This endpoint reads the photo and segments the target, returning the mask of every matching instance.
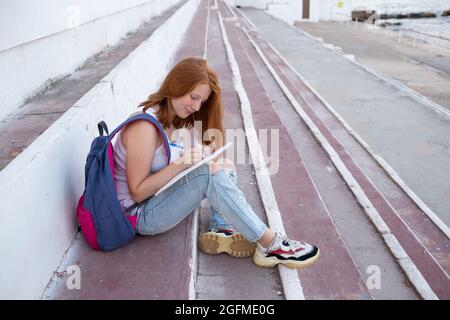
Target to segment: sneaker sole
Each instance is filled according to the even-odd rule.
[[[279,264],[281,264],[289,268],[294,269],[300,269],[305,268],[311,265],[319,259],[320,255],[320,249],[318,249],[317,254],[307,260],[303,261],[280,260],[278,258],[274,257],[267,258],[262,256],[257,253],[255,253],[253,257],[253,261],[257,266],[261,267],[272,268]]]
[[[199,247],[202,252],[209,254],[215,255],[224,252],[234,257],[248,257],[254,254],[256,247],[255,243],[250,242],[246,239],[240,234],[234,234],[228,237],[222,237],[212,232],[207,232],[209,233],[204,233],[199,236]]]

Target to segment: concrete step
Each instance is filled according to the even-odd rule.
[[[71,75],[58,82],[50,89],[32,99],[0,122],[0,171],[4,168],[56,121],[93,87],[97,84],[144,41],[150,37],[162,24],[180,8],[184,2],[183,0],[141,26],[138,30],[130,34],[117,45],[104,51],[92,58]]]
[[[312,267],[298,272],[302,287],[303,293],[306,299],[370,299],[371,297],[360,273],[348,252],[324,202],[318,193],[315,185],[302,161],[301,157],[294,146],[294,142],[289,135],[266,92],[270,92],[277,87],[265,89],[258,77],[252,65],[252,59],[257,57],[250,51],[249,43],[241,36],[245,36],[240,29],[236,27],[236,21],[222,2],[218,2],[224,20],[225,28],[241,74],[243,85],[250,101],[253,120],[256,129],[275,130],[279,132],[279,158],[278,171],[270,177],[276,199],[288,236],[316,244],[321,250],[321,259]]]
[[[358,149],[358,142],[345,129],[343,125],[339,126],[337,119],[333,119],[330,114],[322,114],[324,121],[318,118],[320,112],[326,111],[324,104],[303,85],[297,80],[297,87],[291,89],[296,91],[295,98],[304,105],[304,109],[311,117],[316,125],[321,126],[321,132],[325,134],[327,138],[353,176],[360,185],[370,201],[390,229],[391,233],[397,237],[409,255],[425,276],[433,284],[432,288],[444,299],[448,293],[448,261],[445,252],[450,252],[450,245],[444,226],[444,231],[437,226],[431,219],[436,215],[428,215],[429,210],[422,210],[418,204],[423,202],[416,196],[411,197],[401,187],[402,185],[395,184],[391,176],[379,166],[372,154],[364,154],[361,149],[352,153],[348,151]],[[289,81],[282,72],[278,69],[285,84]],[[380,229],[384,237],[387,235]],[[398,260],[403,258],[397,255]],[[338,140],[336,136],[341,133]],[[370,177],[366,172],[371,173]],[[414,278],[414,274],[409,277]],[[418,199],[418,203],[414,202]]]
[[[265,269],[256,267],[250,259],[236,259],[225,255],[211,256],[199,252],[197,259],[196,242],[198,212],[183,221],[172,230],[159,236],[151,237],[139,237],[129,245],[109,253],[93,252],[86,244],[80,233],[74,241],[53,280],[46,291],[45,298],[51,299],[171,299],[283,299],[283,291],[276,269]],[[205,6],[207,2],[203,0],[178,50],[174,62],[185,56],[202,56],[206,53],[210,65],[220,73],[225,104],[230,107],[226,109],[225,128],[243,128],[239,115],[237,97],[233,93],[231,71],[227,65],[217,17],[217,11],[213,10],[209,17]],[[239,183],[248,196],[247,199],[263,219],[265,219],[256,184],[251,182],[254,178],[251,166],[247,164],[238,166]],[[73,265],[79,266],[83,273],[83,285],[80,290],[69,290],[66,284],[71,275],[66,271]],[[209,219],[207,202],[201,209],[201,231],[206,230]],[[154,252],[170,252],[170,256],[162,255],[155,258]],[[209,34],[206,48],[204,39],[205,26]],[[174,256],[178,257],[177,264],[169,263]]]
[[[385,231],[378,221],[373,221],[400,264],[423,298],[432,298],[435,291],[439,298],[446,299],[448,294],[448,254],[449,250],[448,229],[420,200],[395,174],[381,158],[374,155],[363,141],[352,132],[351,128],[320,98],[272,47],[253,32],[246,32],[247,37],[251,40],[255,47],[273,69],[272,73],[285,88],[306,115],[320,131],[346,167],[344,172],[340,170],[342,175],[349,173],[355,178],[370,201],[369,205],[374,207],[389,227]],[[395,252],[390,242],[392,238],[399,242],[405,249],[407,254]],[[419,267],[419,274],[411,270]],[[253,25],[247,24],[247,29],[253,29]],[[405,260],[409,261],[407,268]]]
[[[259,78],[271,100],[277,113],[288,132],[296,149],[327,208],[331,218],[356,266],[365,280],[369,276],[368,272],[375,267],[381,269],[382,287],[369,292],[374,299],[412,299],[417,298],[417,294],[406,285],[409,282],[385,245],[382,237],[370,221],[359,204],[355,201],[355,197],[321,145],[305,123],[300,117],[269,71],[266,65],[253,46],[249,43],[246,33],[241,31],[241,43],[247,43],[247,56],[252,57],[251,62],[257,73]],[[246,28],[251,28],[244,20],[240,23]],[[255,34],[256,41],[260,40]],[[241,12],[235,11],[238,16]]]
[[[280,21],[271,17],[261,10],[247,8],[243,10],[257,27],[259,35],[272,44],[283,56],[314,88],[352,128],[360,136],[369,144],[372,151],[386,160],[402,179],[445,224],[450,225],[449,205],[450,193],[450,149],[445,147],[450,144],[450,117],[440,108],[413,90],[400,84],[394,79],[378,73],[363,65],[350,59],[337,48]]]
[[[106,252],[93,251],[87,245],[80,232],[68,250],[66,257],[55,276],[50,283],[44,295],[45,299],[189,299],[195,297],[194,286],[196,267],[196,242],[198,210],[169,231],[160,235],[149,237],[138,236],[132,243],[112,252]],[[186,56],[205,56],[205,33],[207,29],[207,15],[208,9],[204,0],[195,10],[195,14],[172,60],[177,61]],[[65,271],[72,265],[79,266],[83,284],[79,290],[71,290],[66,284],[71,274]]]
[[[446,293],[436,281],[437,267],[445,271],[445,255],[438,256],[438,248],[448,253],[445,240],[434,224],[418,220],[417,207],[373,161],[371,153],[355,152],[358,144],[345,126],[327,112],[325,103],[254,31],[248,19],[222,1],[186,1],[156,32],[158,38],[151,42],[150,49],[166,51],[164,67],[186,56],[203,56],[219,75],[225,109],[225,129],[245,130],[247,142],[243,163],[237,163],[238,185],[257,214],[267,223],[278,230],[285,230],[290,237],[317,244],[321,250],[321,259],[310,268],[296,271],[281,267],[270,269],[258,268],[248,259],[236,259],[224,254],[213,256],[197,252],[197,234],[206,230],[209,220],[209,210],[207,202],[172,230],[154,237],[138,237],[130,244],[112,252],[98,252],[89,248],[80,233],[76,235],[42,297],[46,299],[342,299],[417,299],[430,297],[414,287],[418,283],[409,280],[402,270],[406,258],[411,257],[431,288],[442,298]],[[122,64],[128,75],[123,76],[115,69],[101,85],[112,91],[122,91],[130,87],[130,79],[141,73],[151,53],[136,59],[136,52]],[[266,157],[275,174],[263,177],[264,167],[254,158],[256,146],[264,143],[264,138],[255,134],[260,128],[279,135],[279,150],[273,144]],[[347,182],[350,176],[377,212],[383,208],[389,215],[380,214],[390,227],[380,232],[372,222],[364,202],[354,194],[354,188]],[[397,261],[384,241],[397,235],[406,252],[411,253]],[[73,267],[81,271],[81,289],[69,289]],[[381,274],[381,288],[373,288],[368,281],[374,266]],[[184,22],[186,31],[181,38],[170,43],[161,39],[170,39]],[[101,90],[87,104],[107,105]],[[108,109],[85,119],[83,123],[96,124]],[[118,122],[131,111],[130,107],[111,118],[112,123]],[[307,121],[296,112],[298,103],[305,111]],[[119,95],[114,108],[120,107],[127,97]],[[337,157],[347,169],[348,176],[343,175]],[[293,93],[290,100],[280,83]],[[139,87],[145,87],[140,78],[134,82]],[[253,42],[267,58],[266,64]],[[271,71],[281,75],[279,84]],[[166,72],[161,66],[157,73],[161,76]],[[335,150],[336,156],[329,156],[330,149]],[[93,138],[88,135],[82,144]],[[430,262],[422,258],[431,255]],[[74,209],[64,210],[73,215]],[[77,189],[73,198],[80,196]],[[275,155],[279,151],[279,163]],[[131,93],[132,99],[139,95]]]
[[[12,158],[4,160],[0,174],[0,200],[3,222],[0,228],[0,250],[7,259],[1,265],[0,296],[6,298],[18,298],[36,299],[40,297],[75,235],[77,228],[75,207],[84,185],[84,165],[89,146],[93,138],[98,135],[96,124],[103,119],[112,128],[136,109],[136,105],[146,97],[166,71],[166,67],[182,37],[180,30],[185,30],[196,9],[196,1],[183,1],[150,22],[124,40],[119,46],[99,55],[96,60],[86,66],[42,96],[38,97],[2,123],[0,127],[3,150],[8,155],[12,146],[16,145]],[[12,247],[11,242],[17,244]]]
[[[256,267],[250,258],[237,259],[229,256],[225,253],[213,256],[198,252],[198,271],[196,285],[196,298],[200,300],[223,299],[240,300],[238,299],[276,300],[285,298],[279,274],[277,269],[269,269]],[[210,13],[208,31],[208,41],[207,54],[208,64],[218,73],[221,85],[224,108],[224,129],[237,133],[241,132],[243,137],[244,125],[241,115],[240,103],[233,85],[233,75],[228,62],[219,24],[217,11],[214,5],[214,1],[210,1]],[[238,186],[246,196],[246,200],[263,221],[267,224],[267,219],[254,173],[254,168],[249,162],[250,157],[248,148],[236,150],[237,143],[234,141],[233,157],[236,165]],[[200,232],[205,232],[208,228],[210,213],[209,206],[203,206],[200,213]],[[237,157],[247,161],[237,162]]]

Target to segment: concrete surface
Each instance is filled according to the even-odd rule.
[[[38,3],[25,1],[5,2],[0,3],[0,23],[2,32],[0,38],[0,103],[0,120],[24,104],[54,86],[55,82],[65,78],[81,67],[93,56],[112,46],[116,46],[128,33],[132,33],[144,23],[176,4],[177,0],[132,0],[125,2],[118,0],[109,1],[102,0],[91,3],[87,1],[76,1],[64,0],[56,2],[49,0],[43,0]]]
[[[260,10],[245,8],[244,12],[256,26],[260,35],[274,46],[288,61],[346,121],[368,144],[372,149],[389,163],[406,183],[446,224],[450,224],[450,138],[450,119],[440,114],[376,77],[345,58],[324,47],[321,43],[313,40],[294,28],[269,16]]]
[[[366,24],[353,22],[344,23],[330,22],[309,23],[305,22],[297,22],[296,27],[316,37],[322,38],[325,42],[340,47],[344,53],[354,55],[357,61],[404,84],[450,110],[450,50],[434,46],[403,36],[399,37],[400,33],[380,28],[374,29]]]
[[[285,299],[279,275],[277,268],[260,268],[254,265],[251,257],[239,259],[231,257],[224,253],[216,256],[207,255],[199,251],[197,285],[197,299],[229,299],[236,300],[243,299],[272,300]],[[243,121],[240,114],[240,103],[233,86],[233,80],[221,34],[216,10],[211,10],[210,15],[210,20],[208,42],[208,63],[219,75],[224,106],[224,127],[228,129],[243,129]],[[267,221],[255,177],[252,172],[253,168],[246,160],[245,164],[237,164],[237,171],[238,186],[244,193],[248,202],[263,221]],[[210,215],[209,208],[203,208],[200,215],[200,232],[207,231]],[[250,159],[248,147],[245,149],[245,159]],[[234,148],[241,152],[241,148],[237,149],[234,141]]]
[[[360,204],[354,201],[354,196],[344,182],[342,177],[308,128],[300,119],[281,90],[260,59],[255,57],[252,62],[260,80],[272,101],[274,108],[291,137],[295,147],[324,202],[335,225],[343,241],[355,264],[361,272],[363,278],[367,278],[367,270],[374,266],[378,266],[381,271],[382,284],[380,289],[369,290],[371,295],[374,299],[417,299],[419,298],[392,255],[386,248],[384,241],[376,229],[366,216]]]
[[[224,24],[242,76],[242,84],[250,100],[255,129],[279,129],[281,150],[279,171],[270,177],[274,193],[289,235],[296,239],[312,242],[321,248],[322,258],[311,268],[297,271],[306,299],[418,299],[418,295],[383,242],[382,237],[369,221],[314,136],[292,109],[284,95],[260,60],[224,3],[220,0],[219,9],[224,18]],[[283,290],[278,269],[257,268],[250,259],[236,259],[223,254],[215,256],[198,253],[198,260],[190,260],[196,253],[192,248],[193,214],[171,230],[155,237],[138,237],[130,244],[118,250],[108,253],[92,251],[78,233],[42,298],[50,299],[192,299],[191,272],[198,271],[195,289],[197,299],[284,299]],[[383,113],[395,114],[401,119],[413,112],[412,120],[425,114],[431,123],[437,114],[432,110],[422,108],[417,102],[372,78],[366,72],[340,61],[341,57],[306,38],[298,37],[295,29],[271,20],[271,25],[261,28],[270,36],[277,38],[270,30],[278,31],[278,44],[297,65],[302,67],[315,84],[331,97],[340,98],[332,101],[351,125],[362,130],[362,136],[378,143],[385,141],[390,148],[402,146],[406,138],[397,133],[384,139],[372,134],[386,131],[385,125],[393,131],[395,121]],[[57,123],[44,133],[48,144],[65,142],[67,139],[48,138],[47,133],[58,128],[75,136],[87,123],[93,123],[108,112],[113,123],[134,104],[147,83],[137,79],[138,70],[150,60],[155,51],[147,52],[140,46],[90,90],[91,97],[82,101],[65,113]],[[202,0],[180,46],[174,41],[175,61],[189,55],[201,56],[205,47],[204,31],[208,21],[207,56],[209,63],[219,74],[225,108],[225,128],[242,128],[240,102],[233,84],[233,79],[221,37],[217,17],[217,9],[210,0]],[[246,163],[238,166],[238,184],[259,216],[267,221],[252,166]],[[383,290],[371,290],[366,283],[368,266],[381,266]],[[68,290],[69,267],[76,265],[82,272],[82,290]],[[162,43],[160,37],[176,31],[177,22],[169,17],[170,32],[162,26],[155,37],[163,50],[171,43]],[[21,156],[0,172],[0,179],[8,177],[6,188],[17,179],[11,179],[11,168],[17,168]],[[35,185],[43,180],[32,180],[24,192],[41,196],[48,190]],[[200,232],[205,231],[208,223],[209,213],[207,208],[201,208]],[[57,243],[49,237],[43,242],[35,241],[36,254],[42,253],[37,247]],[[38,168],[45,168],[45,158],[37,157],[38,161],[30,161]],[[445,132],[446,125],[428,131],[429,136]],[[64,174],[57,172],[47,184],[60,185],[58,178]],[[266,23],[257,11],[250,11],[255,21]],[[72,179],[72,193],[77,194],[79,179]],[[86,128],[82,141],[89,139],[92,129]],[[371,126],[365,126],[364,117],[368,117],[375,123]],[[30,201],[26,210],[32,212],[36,201]],[[0,244],[7,244],[5,234],[0,233]],[[366,104],[344,103],[353,99],[358,102],[364,100]],[[73,210],[66,208],[62,212],[72,215]],[[59,238],[59,234],[51,230],[47,233]],[[371,102],[375,110],[364,108]],[[13,201],[9,201],[7,209],[11,211]],[[97,102],[103,107],[99,111],[95,107]],[[19,248],[18,255],[23,254],[25,248]],[[9,267],[17,265],[17,261],[11,261]],[[375,100],[367,97],[375,92]],[[71,155],[66,149],[62,154],[66,156]],[[415,142],[413,135],[406,140]],[[46,156],[54,154],[45,149]],[[291,40],[288,46],[281,41]],[[146,41],[149,47],[156,42]],[[379,193],[377,202],[383,202]],[[35,149],[25,148],[24,153]],[[78,127],[69,124],[76,121]],[[412,112],[405,113],[408,106]],[[46,223],[53,227],[61,225]],[[95,115],[86,115],[95,110]],[[37,237],[28,237],[29,242]],[[28,279],[35,274],[29,272]],[[3,269],[3,276],[9,273]],[[6,279],[0,278],[2,285]],[[75,156],[84,152],[77,151]],[[249,153],[246,147],[246,159]],[[205,7],[209,4],[210,12]]]
[[[44,102],[35,114],[30,110],[26,110],[28,122],[16,122],[15,131],[23,133],[19,136],[12,134],[5,136],[3,131],[0,135],[2,139],[2,148],[8,149],[15,138],[23,138],[25,130],[35,136],[35,140],[27,139],[28,146],[21,147],[21,152],[0,171],[0,201],[2,224],[0,224],[0,251],[4,258],[0,266],[0,298],[35,299],[39,298],[74,236],[77,227],[75,211],[77,200],[82,193],[84,184],[84,167],[86,156],[93,138],[99,134],[95,124],[104,119],[111,128],[135,110],[138,101],[145,98],[166,71],[166,67],[183,36],[178,30],[186,28],[195,12],[196,6],[195,0],[184,2],[185,6],[159,21],[158,32],[149,33],[134,48],[130,42],[132,52],[123,60],[106,76],[91,84],[92,88],[84,94],[74,87],[65,86],[66,94],[56,89],[52,92],[54,100],[63,103],[68,110],[64,113],[59,109],[50,123],[46,120],[51,113]],[[65,97],[69,97],[72,90],[82,95],[69,106]],[[153,72],[142,73],[143,68]],[[105,72],[100,67],[98,72]],[[73,84],[83,82],[76,80]],[[59,108],[59,103],[53,104]],[[0,127],[5,128],[3,122]]]
[[[191,255],[197,253],[191,246],[193,214],[174,228],[160,235],[149,237],[138,236],[132,243],[115,251],[106,253],[91,250],[86,244],[81,234],[79,233],[45,293],[44,299],[188,299],[189,274],[197,272],[194,297],[198,299],[284,299],[277,269],[258,268],[253,263],[251,258],[239,259],[224,254],[213,256],[198,252],[198,267],[190,264]],[[210,65],[216,70],[220,70],[222,87],[226,106],[225,128],[237,128],[242,126],[235,94],[232,90],[232,82],[225,55],[221,38],[216,36],[219,31],[216,13],[210,19],[208,49]],[[208,1],[202,1],[173,60],[177,61],[187,56],[203,56],[205,30],[207,18],[205,5]],[[263,219],[264,213],[251,167],[247,164],[239,167],[240,184],[249,196],[248,200]],[[81,274],[81,290],[68,290],[66,284],[71,275],[67,270],[72,265],[80,266]],[[200,212],[201,232],[206,230],[209,219],[208,209],[203,208]]]

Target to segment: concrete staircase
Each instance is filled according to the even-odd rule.
[[[82,194],[84,182],[84,163],[91,141],[98,133],[96,123],[103,119],[113,128],[125,117],[135,111],[137,103],[144,100],[166,73],[174,53],[183,36],[179,31],[187,28],[197,8],[197,1],[165,1],[165,11],[122,40],[119,44],[102,52],[69,77],[59,82],[50,90],[35,98],[0,122],[0,206],[2,210],[2,223],[0,227],[0,251],[4,257],[0,267],[0,298],[36,299],[42,296],[44,290],[74,238],[77,231],[75,212],[77,198]]]
[[[43,299],[361,299],[450,299],[449,262],[450,246],[447,227],[436,224],[417,198],[395,178],[395,174],[370,149],[333,109],[289,64],[270,44],[261,38],[246,14],[222,1],[191,1],[180,3],[162,16],[147,39],[140,44],[36,140],[48,136],[39,146],[30,145],[19,155],[30,153],[27,164],[40,174],[31,175],[25,170],[20,174],[30,182],[21,194],[34,195],[28,204],[12,201],[12,194],[17,193],[20,177],[3,174],[7,168],[21,165],[14,159],[0,174],[2,198],[8,212],[14,213],[8,225],[19,225],[18,213],[35,222],[36,208],[47,208],[32,227],[36,230],[25,247],[9,249],[7,253],[17,258],[9,264],[10,270],[23,265],[24,271],[30,261],[39,261],[40,269],[29,273],[23,283],[39,278],[34,287],[34,299],[40,291]],[[238,184],[255,211],[274,229],[286,232],[289,237],[317,244],[321,250],[321,259],[311,267],[303,270],[293,270],[282,267],[271,269],[258,268],[248,259],[237,259],[226,255],[210,256],[197,251],[197,234],[207,229],[209,213],[207,202],[169,232],[153,237],[138,237],[129,245],[109,253],[92,251],[76,231],[74,207],[82,188],[84,159],[98,121],[105,120],[112,127],[133,111],[140,99],[149,93],[173,63],[185,56],[206,57],[211,67],[219,74],[225,111],[224,128],[245,133],[247,140],[243,163],[237,162]],[[49,202],[45,195],[48,189],[43,183],[64,186]],[[1,279],[11,289],[20,282],[17,278],[9,280]],[[80,287],[71,286],[74,273],[80,274]],[[7,238],[2,231],[1,245],[6,244]],[[18,298],[22,292],[19,286],[13,294]],[[50,161],[55,164],[47,171],[43,170]],[[30,252],[31,256],[24,261],[23,252]],[[262,152],[267,142],[270,152]],[[44,290],[43,283],[51,279]]]

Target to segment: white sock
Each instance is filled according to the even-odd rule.
[[[267,248],[263,246],[258,242],[257,241],[257,245],[260,250],[264,252],[268,251],[267,250]]]
[[[264,252],[266,252],[273,247],[276,243],[277,239],[279,236],[279,235],[280,234],[276,233],[273,239],[268,247],[265,247],[258,242],[257,243],[258,247]]]

